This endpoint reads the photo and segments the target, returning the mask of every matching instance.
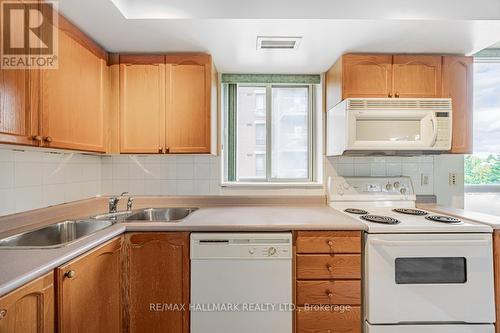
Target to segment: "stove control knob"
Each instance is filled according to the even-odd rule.
[[[391,191],[393,189],[393,185],[391,183],[387,183],[385,187],[386,187],[387,191]]]
[[[401,188],[400,191],[400,193],[404,195],[404,193],[405,195],[407,191],[406,188]]]
[[[274,247],[270,247],[268,250],[268,256],[271,256],[276,255],[277,251],[278,250]]]
[[[395,190],[396,189],[400,188],[400,182],[396,181],[393,186],[394,186]]]

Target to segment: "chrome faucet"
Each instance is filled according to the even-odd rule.
[[[134,199],[134,198],[129,196],[128,198],[127,205],[127,211],[130,212],[132,211],[132,207]]]
[[[118,212],[117,211],[117,207],[120,200],[124,195],[128,194],[128,192],[123,192],[118,196],[114,196],[110,198],[108,203],[109,208],[109,212],[110,214]],[[128,203],[127,206],[128,208]],[[130,199],[129,200],[130,202]]]

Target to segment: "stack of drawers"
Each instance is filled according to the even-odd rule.
[[[332,232],[328,231],[302,231],[296,233],[296,263],[296,303],[297,307],[296,318],[296,333],[357,333],[361,331],[361,232],[355,231]]]

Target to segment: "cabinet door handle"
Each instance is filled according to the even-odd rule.
[[[0,312],[0,319],[2,319],[6,317],[7,311],[6,309],[1,309]]]
[[[32,135],[31,138],[34,142],[35,141],[41,142],[43,140],[42,136],[38,135]]]
[[[66,277],[71,279],[72,278],[76,275],[76,272],[73,270],[71,270],[67,272],[63,275]]]
[[[52,142],[52,138],[49,136],[48,136],[44,138],[44,141],[48,143]]]
[[[388,94],[389,99],[390,98],[392,98],[392,96],[393,96],[391,92]]]
[[[399,98],[400,96],[399,92],[396,92],[395,95],[396,98]]]
[[[169,153],[170,151],[168,146],[166,147],[165,148],[165,153]]]
[[[159,148],[158,152],[162,154],[163,152],[163,147],[159,147]]]

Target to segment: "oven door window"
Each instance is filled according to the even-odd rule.
[[[466,264],[466,259],[462,257],[424,257],[420,258],[395,258],[395,279],[397,284],[461,284],[465,283],[467,279]]]

